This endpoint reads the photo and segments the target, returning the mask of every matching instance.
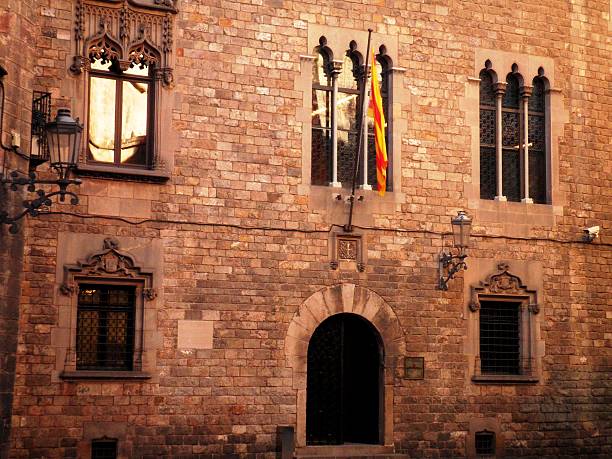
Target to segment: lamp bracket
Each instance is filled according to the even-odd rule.
[[[455,256],[451,250],[449,253],[441,252],[439,256],[439,283],[438,288],[441,290],[448,290],[448,282],[455,277],[458,272],[462,270],[467,270],[467,265],[465,261],[467,254],[465,254],[461,248]]]
[[[27,176],[21,175],[16,171],[12,171],[8,178],[0,177],[0,183],[4,184],[8,184],[11,190],[15,191],[21,186],[26,186],[27,191],[34,193],[39,197],[31,200],[24,200],[23,203],[24,210],[14,216],[9,216],[7,212],[0,212],[0,223],[9,225],[9,232],[15,235],[18,231],[17,222],[26,215],[36,217],[40,212],[40,208],[44,206],[52,206],[51,198],[54,196],[59,196],[59,201],[64,203],[66,195],[71,197],[70,201],[72,205],[78,204],[79,200],[78,196],[74,193],[67,190],[69,185],[79,185],[82,181],[78,179],[38,180],[34,172],[29,173]],[[47,192],[41,189],[36,190],[37,184],[44,184],[59,185],[59,191]]]

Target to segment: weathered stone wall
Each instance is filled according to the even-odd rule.
[[[84,178],[79,207],[56,206],[52,209],[100,216],[49,215],[29,220],[22,294],[12,450],[12,457],[85,457],[89,440],[106,434],[120,439],[121,457],[212,455],[275,457],[277,425],[297,425],[299,401],[292,368],[285,352],[287,330],[300,305],[315,292],[344,282],[375,291],[395,314],[404,331],[406,356],[425,356],[425,380],[403,380],[399,367],[388,369],[393,387],[392,439],[396,450],[420,457],[465,457],[468,432],[474,420],[491,419],[499,426],[507,457],[609,457],[612,453],[609,417],[610,249],[610,146],[609,5],[607,1],[509,1],[467,2],[441,0],[436,2],[288,2],[181,2],[175,30],[175,84],[167,94],[173,100],[172,127],[179,137],[171,178],[165,185]],[[356,223],[378,228],[360,230],[368,246],[364,273],[349,264],[329,269],[329,225],[345,223],[345,203],[314,199],[316,192],[301,178],[303,125],[299,113],[310,108],[300,87],[301,55],[310,54],[307,31],[316,25],[362,31],[368,28],[399,43],[394,65],[405,68],[400,87],[408,95],[393,112],[408,125],[401,143],[401,182],[384,202],[372,193],[356,210]],[[65,361],[57,345],[61,277],[59,233],[91,234],[162,241],[156,333],[150,340],[158,349],[155,375],[148,381],[65,382],[57,377]],[[469,77],[476,77],[485,62],[474,62],[483,49],[551,59],[563,109],[551,115],[562,124],[555,167],[558,178],[557,200],[550,206],[493,203],[485,209],[465,191],[473,182],[471,117],[465,101]],[[469,298],[460,278],[451,282],[448,293],[437,290],[437,254],[448,243],[449,217],[463,207],[475,218],[475,234],[469,254],[474,260],[506,261],[523,269],[535,262],[541,271],[522,279],[528,285],[541,283],[539,323],[541,366],[538,383],[523,385],[475,385],[471,380]],[[56,104],[70,104],[78,77],[69,75],[73,2],[39,1],[35,10],[43,31],[37,38],[36,88],[52,91]],[[178,349],[179,321],[213,321],[212,349]],[[583,226],[601,225],[602,237],[591,245],[579,243]],[[114,214],[134,221],[149,216],[158,221],[132,225],[112,218]],[[101,248],[82,244],[79,259]],[[492,272],[476,270],[469,279],[482,280]]]
[[[0,4],[0,63],[9,74],[3,78],[5,93],[5,100],[2,144],[6,146],[11,146],[10,132],[16,132],[21,138],[22,145],[28,145],[30,136],[30,116],[34,67],[32,39],[36,34],[34,23],[35,12],[34,1],[28,0],[21,2],[2,0]],[[0,458],[8,457],[15,372],[15,360],[17,347],[20,292],[22,275],[25,226],[22,224],[19,232],[14,235],[9,234],[7,224],[0,228]],[[10,215],[15,215],[23,209],[21,205],[24,198],[22,191],[10,191],[7,186],[0,186],[0,212],[6,212]],[[27,172],[27,162],[16,155],[0,150],[0,159],[7,167],[5,173],[15,170]]]

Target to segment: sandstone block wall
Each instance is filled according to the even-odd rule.
[[[278,425],[299,425],[299,390],[285,347],[290,322],[302,304],[317,291],[340,284],[353,284],[376,293],[394,312],[405,336],[405,355],[425,357],[425,380],[404,380],[400,361],[388,373],[393,392],[393,416],[388,422],[395,450],[421,457],[464,457],[474,420],[493,420],[501,432],[507,457],[608,457],[612,452],[609,412],[611,210],[610,163],[610,7],[607,1],[572,0],[463,2],[455,0],[378,2],[206,1],[181,1],[176,19],[174,83],[167,94],[172,101],[172,125],[163,127],[179,135],[169,182],[156,184],[87,177],[78,191],[82,201],[77,207],[53,204],[54,214],[28,220],[23,265],[11,457],[86,457],[90,439],[107,435],[119,439],[121,457],[276,457]],[[366,248],[364,272],[349,264],[330,270],[330,232],[346,221],[346,206],[305,183],[300,172],[306,154],[302,148],[304,99],[311,99],[300,86],[301,56],[313,53],[307,46],[309,27],[363,31],[372,26],[376,33],[398,40],[394,65],[404,68],[394,115],[408,126],[400,144],[401,182],[382,205],[373,192],[355,213]],[[61,322],[58,261],[67,247],[58,244],[60,232],[162,242],[155,268],[159,286],[154,329],[148,343],[156,350],[155,372],[148,381],[67,381],[57,378],[64,361],[55,334]],[[465,103],[469,82],[485,64],[474,59],[484,49],[551,59],[563,109],[551,115],[562,124],[557,146],[558,201],[531,210],[514,203],[487,208],[467,193],[473,181],[471,118]],[[478,271],[476,260],[505,261],[522,269],[537,263],[540,271],[523,282],[541,285],[539,323],[541,366],[538,383],[522,385],[473,384],[473,330],[469,328],[468,282],[483,280],[491,271]],[[40,26],[32,37],[37,57],[23,83],[52,92],[55,106],[69,106],[76,97],[74,78],[67,71],[74,50],[71,38],[74,1],[32,1],[32,16]],[[475,218],[473,244],[469,251],[476,272],[452,281],[448,293],[437,290],[437,255],[449,242],[449,219],[463,208]],[[178,346],[190,340],[178,335],[185,321],[212,322],[212,344],[198,349]],[[603,237],[591,245],[580,243],[582,227],[600,225]],[[82,258],[101,247],[84,244],[69,249]]]

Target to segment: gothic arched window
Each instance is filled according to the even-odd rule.
[[[516,64],[512,66],[512,71],[507,75],[505,83],[496,82],[496,74],[491,68],[491,63],[487,60],[486,67],[480,73],[480,198],[504,201],[548,203],[546,127],[545,122],[546,86],[542,68],[533,80],[533,87],[525,84]]]
[[[356,49],[356,45],[353,41],[341,60],[335,60],[325,38],[321,37],[313,65],[312,106],[311,182],[315,185],[350,187],[352,183],[354,171],[354,163],[358,148],[359,128],[359,116],[361,109],[360,88],[364,81],[364,58]],[[364,145],[364,158],[360,158],[360,168],[358,172],[359,186],[368,189],[376,183],[375,151],[372,126],[369,121],[364,130],[367,134],[367,141]],[[379,74],[385,114],[389,125],[390,83],[390,61],[387,56],[383,56],[384,46],[374,65]],[[391,141],[387,140],[387,154],[391,160]],[[391,189],[390,180],[387,181],[387,190]],[[387,129],[388,140],[391,129]]]

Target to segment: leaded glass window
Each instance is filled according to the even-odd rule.
[[[542,78],[538,77],[533,79],[533,89],[529,101],[528,108],[529,164],[529,190],[530,196],[535,203],[547,203],[547,198],[546,194],[547,188],[546,153],[545,103],[545,85]]]
[[[521,128],[519,86],[519,81],[516,75],[509,73],[506,80],[507,85],[502,104],[502,147],[503,193],[509,201],[514,201],[519,202],[521,199],[521,165],[520,158],[521,148],[520,144],[521,140]]]
[[[120,370],[129,371],[133,369],[134,340],[135,330],[135,286],[123,286],[88,284],[80,284],[78,296],[76,350],[76,370]]]
[[[493,88],[493,81],[489,72],[483,70],[480,74],[480,195],[481,199],[494,199],[496,192],[496,153],[495,149],[496,135],[496,127],[495,94]]]
[[[497,84],[495,75],[487,60],[487,68],[481,71],[479,92],[480,106],[479,114],[480,146],[480,199],[494,199],[543,203],[547,203],[547,155],[545,106],[546,102],[544,77],[538,76],[533,79],[533,89],[524,86],[516,64],[512,68],[512,72],[507,74],[505,85]],[[501,139],[496,138],[501,131]],[[501,169],[501,178],[497,176]],[[539,75],[544,74],[541,68]]]

